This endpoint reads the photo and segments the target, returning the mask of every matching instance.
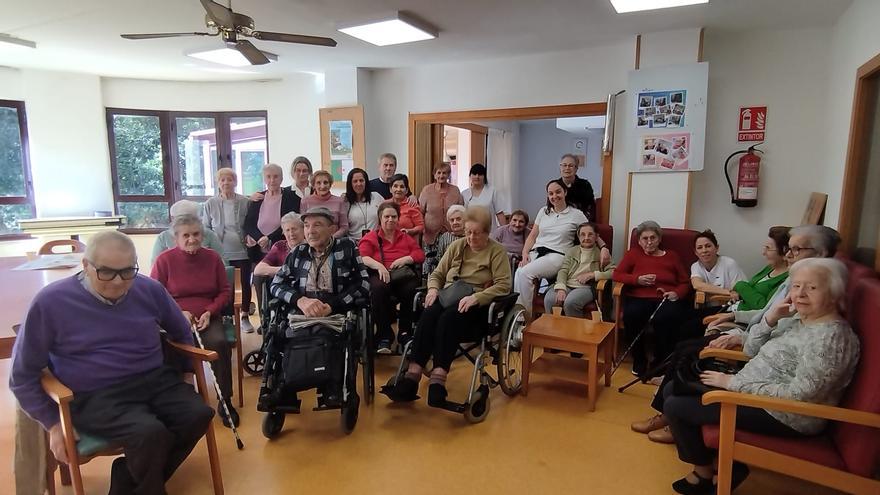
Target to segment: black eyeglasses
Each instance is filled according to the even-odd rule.
[[[810,251],[815,251],[815,248],[809,247],[787,246],[786,245],[785,250],[786,254],[790,253],[794,258],[800,255],[801,251],[809,250]]]
[[[139,268],[137,265],[121,269],[113,269],[104,267],[100,267],[89,261],[89,264],[95,268],[96,274],[99,281],[112,281],[118,276],[124,281],[132,280],[137,275]]]

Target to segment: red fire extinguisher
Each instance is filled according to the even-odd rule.
[[[725,174],[730,191],[732,203],[740,207],[753,207],[757,205],[759,181],[760,156],[756,154],[764,152],[755,148],[764,142],[751,146],[746,150],[736,151],[729,156],[725,162]],[[735,188],[731,181],[729,170],[731,159],[740,154],[743,154],[738,163],[737,183]]]

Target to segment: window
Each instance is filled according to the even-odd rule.
[[[7,238],[22,235],[18,223],[20,219],[34,218],[33,190],[28,155],[28,139],[24,103],[20,101],[0,100],[0,237]]]
[[[107,109],[107,119],[115,201],[118,213],[127,217],[127,231],[140,231],[162,229],[168,226],[170,205],[182,198],[202,202],[217,193],[215,180],[217,168],[230,167],[236,171],[238,178],[237,192],[247,195],[262,189],[262,167],[268,161],[267,116],[266,111],[209,113],[152,111],[117,109]]]

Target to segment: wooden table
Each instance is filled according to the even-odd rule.
[[[0,257],[0,299],[3,303],[3,308],[0,312],[0,359],[5,359],[10,357],[15,338],[12,328],[15,324],[20,324],[35,295],[44,287],[52,282],[72,275],[81,270],[81,265],[74,268],[42,270],[13,271],[12,269],[28,261],[26,257]]]
[[[603,354],[602,372],[605,378],[605,387],[610,386],[613,351],[613,338],[609,338],[616,331],[614,323],[548,314],[544,314],[529,325],[525,330],[523,336],[523,351],[524,357],[523,366],[522,395],[528,395],[529,377],[534,347],[543,347],[584,354],[588,361],[588,394],[589,410],[594,411],[599,386],[598,377],[599,369],[598,356],[601,347]]]

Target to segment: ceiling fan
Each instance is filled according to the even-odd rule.
[[[238,51],[253,65],[260,65],[269,63],[269,58],[248,40],[239,38],[248,37],[265,41],[273,41],[334,47],[338,44],[332,38],[262,31],[257,31],[252,18],[243,14],[233,12],[230,1],[227,7],[211,0],[199,0],[206,12],[205,21],[209,32],[161,33],[133,34],[121,34],[122,38],[136,40],[191,36],[220,36],[228,47]]]

